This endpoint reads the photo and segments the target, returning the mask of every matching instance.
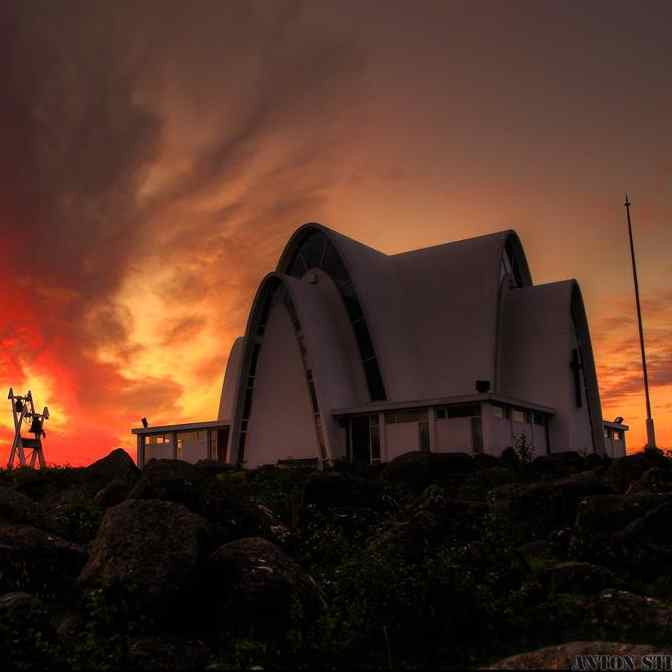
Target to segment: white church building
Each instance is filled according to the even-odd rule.
[[[152,458],[207,459],[253,467],[268,464],[314,463],[319,466],[341,460],[369,463],[388,460],[410,451],[486,453],[498,456],[506,447],[526,445],[537,455],[566,451],[624,456],[626,424],[604,421],[587,318],[579,286],[574,279],[534,286],[521,242],[515,231],[505,231],[389,256],[316,223],[301,226],[288,241],[275,270],[263,278],[252,304],[244,335],[234,342],[226,368],[217,421],[136,428],[139,466]]]

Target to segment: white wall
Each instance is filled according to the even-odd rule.
[[[470,454],[473,452],[473,445],[471,423],[471,417],[463,417],[461,418],[455,418],[435,419],[435,429],[436,445],[432,448],[433,452],[466,452]]]
[[[535,448],[535,456],[546,455],[548,451],[546,427],[542,425],[534,424],[531,426],[532,432],[532,443]]]
[[[497,392],[504,395],[548,406],[557,411],[550,421],[551,452],[559,452],[572,450],[592,452],[592,438],[588,405],[582,385],[583,406],[576,407],[573,375],[570,365],[572,351],[577,345],[571,314],[572,281],[506,291],[504,298],[500,358],[500,376]]]
[[[228,359],[221,393],[218,414],[218,420],[222,420],[231,421],[235,411],[234,406],[239,382],[245,343],[245,337],[239,337],[234,342],[231,348]]]
[[[384,424],[383,426],[385,433],[385,442],[386,459],[389,461],[402,454],[420,450],[420,445],[419,422],[407,422]]]
[[[334,419],[332,413],[337,409],[361,405],[369,401],[365,377],[353,331],[339,292],[332,280],[320,270],[308,271],[316,282],[309,282],[306,276],[302,279],[286,278],[285,283],[291,295],[301,324],[307,351],[307,361],[312,372],[324,429],[328,455],[334,459],[346,457],[346,434]]]
[[[271,308],[258,361],[248,434],[245,446],[245,459],[247,467],[253,468],[262,464],[275,464],[279,459],[319,457],[319,453],[310,399],[300,354],[292,324],[284,304],[280,303]]]
[[[616,458],[624,457],[626,453],[625,445],[626,441],[620,441],[612,439],[605,437],[604,441],[606,453],[609,457]]]

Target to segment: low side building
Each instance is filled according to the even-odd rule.
[[[206,423],[226,446],[208,454],[230,463],[254,466],[299,461],[320,465],[338,460],[365,462],[388,460],[411,450],[500,454],[508,446],[541,454],[564,451],[605,454],[621,448],[607,443],[605,431],[625,432],[627,426],[605,428],[587,319],[579,286],[574,279],[534,286],[520,238],[512,230],[388,256],[316,223],[299,227],[288,242],[276,268],[262,280],[250,310],[245,334],[233,344],[224,380],[217,422]],[[149,439],[157,428],[133,429],[138,436],[140,465],[156,452]],[[179,426],[163,427],[165,436],[180,432]]]

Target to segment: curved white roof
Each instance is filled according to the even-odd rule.
[[[296,268],[296,259],[311,234],[320,233],[338,250],[359,299],[376,355],[385,390],[385,399],[423,398],[472,393],[477,379],[491,380],[494,388],[496,376],[498,305],[500,282],[500,261],[507,245],[514,260],[521,285],[531,285],[531,279],[523,250],[516,232],[506,231],[394,255],[387,255],[318,224],[308,224],[299,228],[290,239],[278,263],[277,272],[302,275],[306,267]],[[316,254],[310,263],[321,266]]]

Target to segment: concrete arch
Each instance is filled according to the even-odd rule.
[[[382,254],[335,232],[317,223],[308,223],[297,229],[288,242],[277,265],[277,272],[299,278],[312,269],[319,269],[331,277],[338,289],[352,326],[358,346],[360,359],[364,370],[371,401],[383,401],[388,399],[383,375],[377,354],[376,339],[372,333],[367,316],[367,307],[360,299],[358,284],[350,268],[356,258],[367,257],[386,258]]]
[[[360,379],[363,386],[364,372],[353,372],[353,356],[355,349],[354,341],[346,348],[341,337],[344,333],[352,339],[346,314],[340,303],[336,289],[323,286],[331,280],[324,276],[320,286],[279,273],[271,273],[264,278],[256,294],[248,320],[245,337],[241,341],[239,374],[237,382],[229,448],[229,462],[244,462],[248,431],[253,431],[252,410],[258,371],[257,364],[264,355],[263,347],[267,324],[273,317],[273,312],[281,302],[289,316],[300,355],[306,394],[312,405],[312,420],[315,432],[316,457],[323,463],[345,455],[345,436],[332,415],[332,409],[361,402],[362,392],[357,383]],[[331,303],[324,291],[331,291],[333,295]],[[334,312],[333,302],[340,313]],[[286,400],[278,399],[279,404]]]

